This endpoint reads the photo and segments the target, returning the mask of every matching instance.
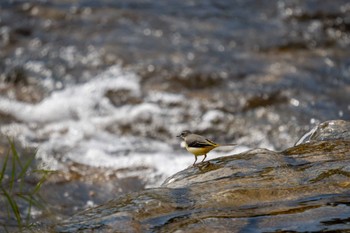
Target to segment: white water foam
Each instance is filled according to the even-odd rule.
[[[176,153],[168,143],[144,137],[140,135],[126,135],[113,133],[107,128],[116,125],[126,124],[139,125],[145,128],[149,126],[150,130],[158,124],[166,124],[175,120],[165,116],[175,114],[174,110],[165,109],[156,104],[160,99],[167,104],[182,101],[182,96],[171,94],[155,94],[145,97],[146,101],[133,105],[114,106],[105,95],[107,91],[127,90],[129,95],[136,97],[142,97],[139,77],[133,73],[125,72],[118,66],[113,66],[92,80],[86,83],[69,87],[55,92],[38,104],[31,104],[3,98],[0,99],[0,111],[16,118],[19,122],[1,126],[1,132],[19,139],[24,145],[39,147],[38,155],[44,162],[47,169],[64,169],[64,161],[68,160],[87,165],[101,167],[108,167],[116,169],[126,169],[141,167],[146,167],[150,169],[140,171],[140,176],[148,175],[152,180],[152,176],[169,176],[191,164],[193,157],[185,154],[180,155]],[[128,174],[119,174],[123,176]]]
[[[98,167],[106,167],[121,170],[119,177],[137,175],[145,180],[148,185],[156,185],[167,177],[191,165],[195,158],[185,151],[174,150],[172,146],[173,142],[152,138],[145,136],[159,127],[164,127],[174,136],[185,128],[181,115],[192,111],[192,115],[198,114],[196,102],[187,103],[182,95],[152,91],[148,93],[142,93],[139,77],[133,73],[124,71],[118,66],[113,66],[86,83],[72,86],[61,90],[55,91],[41,102],[37,104],[30,104],[2,98],[0,100],[0,111],[16,118],[19,122],[1,126],[1,132],[14,137],[25,145],[39,148],[38,155],[43,161],[44,168],[54,170],[65,170],[65,161],[69,160],[82,164]],[[105,94],[109,91],[117,91],[120,89],[129,96],[143,99],[140,103],[115,106]],[[221,116],[217,111],[206,115],[208,125],[214,117]],[[127,125],[131,128],[131,133],[125,135],[119,128]],[[212,151],[208,158],[215,158],[223,154]],[[117,128],[111,131],[110,128]]]
[[[23,103],[11,100],[1,99],[0,104],[0,111],[4,112],[13,116],[17,119],[24,122],[34,122],[41,123],[54,122],[77,118],[89,118],[100,115],[111,110],[112,105],[103,97],[107,90],[114,90],[127,89],[134,95],[140,95],[139,78],[134,74],[122,72],[121,68],[118,66],[114,66],[91,81],[84,84],[66,88],[66,89],[54,92],[47,98],[37,104],[33,104]]]

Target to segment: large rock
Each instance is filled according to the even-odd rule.
[[[240,232],[317,231],[350,230],[349,220],[350,212],[350,142],[349,131],[350,123],[342,121],[330,121],[322,124],[309,135],[313,137],[305,138],[297,145],[281,152],[275,152],[263,149],[257,149],[236,155],[216,159],[205,162],[180,172],[167,179],[161,187],[123,196],[98,207],[87,210],[74,216],[54,228],[59,232],[183,232]]]

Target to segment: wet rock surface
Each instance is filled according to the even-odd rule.
[[[235,155],[211,160],[186,169],[168,178],[161,187],[121,196],[98,207],[84,211],[67,220],[53,229],[58,232],[177,232],[279,232],[283,231],[304,232],[337,231],[349,230],[350,202],[350,139],[349,135],[339,138],[339,132],[348,132],[349,122],[341,121],[328,121],[317,126],[323,131],[318,134],[320,138],[292,147],[280,152],[276,152],[264,149],[256,149]],[[330,137],[329,140],[322,140],[322,136]],[[334,127],[340,130],[333,131]]]
[[[323,141],[339,139],[341,140],[345,140],[350,138],[350,126],[348,122],[346,121],[339,120],[335,121],[328,121],[318,125],[318,126],[314,127],[314,129],[305,134],[296,144],[297,145],[301,143],[304,143],[312,141]]]

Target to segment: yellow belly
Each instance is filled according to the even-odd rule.
[[[187,151],[188,151],[196,156],[204,155],[208,153],[210,151],[216,147],[206,147],[200,148],[192,147],[188,147],[186,146]]]

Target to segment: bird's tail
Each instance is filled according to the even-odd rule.
[[[212,141],[208,139],[206,139],[206,144],[215,148],[219,147],[230,146],[235,146],[238,144],[219,144]]]

